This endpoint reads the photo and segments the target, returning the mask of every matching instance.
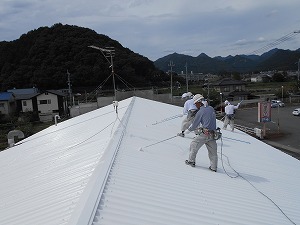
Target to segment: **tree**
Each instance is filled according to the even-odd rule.
[[[274,73],[273,77],[272,78],[273,81],[276,82],[282,82],[286,81],[286,80],[283,74],[279,73]]]

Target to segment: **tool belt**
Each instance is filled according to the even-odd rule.
[[[208,139],[212,139],[217,140],[221,138],[222,134],[220,131],[220,130],[219,126],[216,130],[210,130],[206,128],[199,128],[197,133],[195,134],[200,135],[202,132]]]

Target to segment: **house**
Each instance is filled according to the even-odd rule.
[[[36,97],[38,111],[40,120],[43,121],[49,121],[53,120],[54,116],[57,115],[61,116],[65,114],[67,109],[66,109],[65,105],[66,99],[65,99],[67,95],[64,93],[60,91],[54,90],[48,90],[38,94]]]
[[[12,92],[1,92],[0,95],[0,113],[6,115],[10,115],[16,111],[16,107],[15,96]]]
[[[18,112],[31,112],[38,111],[37,108],[36,97],[39,93],[39,90],[36,88],[30,88],[18,89],[14,88],[6,91],[14,93],[17,107],[16,110]]]
[[[0,152],[0,200],[0,224],[29,225],[35,224],[52,225],[64,224],[73,225],[103,224],[142,225],[165,225],[234,224],[253,225],[278,224],[283,225],[300,224],[300,191],[300,164],[298,160],[238,130],[234,132],[222,130],[222,139],[217,141],[219,162],[217,173],[210,171],[206,146],[201,147],[198,154],[195,168],[185,165],[189,152],[189,146],[194,137],[193,133],[188,134],[183,138],[176,135],[180,128],[182,117],[175,116],[182,113],[182,107],[175,106],[141,98],[134,97],[118,102],[117,106],[112,104],[51,126],[44,130],[18,142],[15,146]],[[216,122],[220,128],[224,124],[220,121]]]
[[[271,77],[265,74],[255,74],[251,76],[251,82],[269,82],[271,79]]]
[[[38,115],[40,120],[44,122],[48,121],[52,121],[54,116],[57,115],[61,116],[65,115],[67,107],[66,106],[66,99],[67,94],[63,92],[55,90],[48,90],[40,92],[37,88],[30,88],[26,89],[15,89],[7,90],[14,93],[16,97],[17,107],[17,112],[36,112]]]
[[[230,78],[224,78],[224,79],[217,81],[210,85],[218,92],[222,93],[223,97],[224,95],[224,99],[226,98],[231,101],[240,100],[244,100],[249,99],[249,98],[251,95],[251,93],[246,91],[246,83],[243,81],[238,80],[234,80]]]

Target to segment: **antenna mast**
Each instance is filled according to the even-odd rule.
[[[94,46],[87,46],[98,50],[100,50],[103,55],[106,59],[110,65],[109,67],[111,68],[111,72],[113,80],[114,96],[114,100],[116,100],[116,93],[115,78],[114,69],[113,58],[115,55],[115,51],[114,47],[98,48],[100,47]]]

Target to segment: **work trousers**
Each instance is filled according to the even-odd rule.
[[[190,149],[189,160],[191,162],[195,162],[197,153],[198,153],[198,150],[205,144],[208,151],[208,156],[210,161],[210,165],[213,170],[217,170],[218,161],[217,150],[217,145],[216,140],[215,140],[210,136],[208,136],[202,133],[203,134],[196,135],[196,136],[193,140],[190,145]]]
[[[195,116],[195,114],[191,111],[189,111],[188,115],[186,117],[182,122],[181,127],[181,131],[184,131],[189,128],[189,126],[193,123]]]
[[[226,129],[228,124],[229,124],[232,131],[234,130],[234,119],[232,116],[231,120],[226,114],[224,121],[223,129]]]

